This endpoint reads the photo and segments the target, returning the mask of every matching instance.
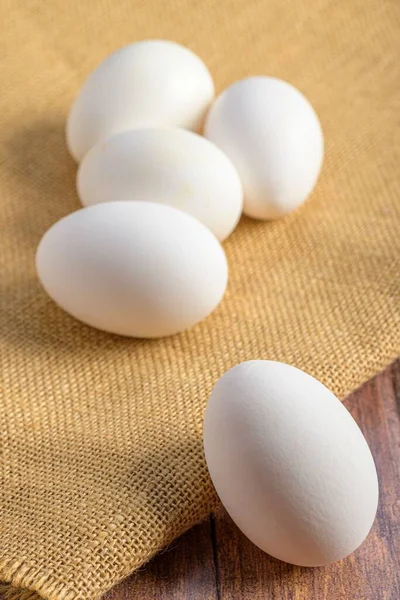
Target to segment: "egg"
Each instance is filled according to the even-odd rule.
[[[157,202],[170,205],[187,212],[198,219],[212,231],[219,240],[224,240],[234,229],[241,215],[243,200],[243,193],[241,183],[235,167],[219,148],[204,138],[187,130],[167,128],[150,128],[146,129],[130,130],[117,134],[96,145],[86,154],[79,167],[77,179],[77,190],[83,205],[92,205],[97,203],[113,201],[144,201]]]
[[[39,279],[50,297],[69,314],[86,324],[108,332],[132,337],[151,338],[172,335],[193,326],[214,310],[223,297],[227,282],[228,270],[225,254],[217,239],[205,226],[188,214],[167,205],[144,202],[114,202],[94,205],[77,211],[61,219],[46,232],[37,249],[36,262]]]
[[[271,77],[249,77],[234,83],[218,97],[211,108],[205,124],[205,135],[222,149],[236,166],[244,188],[244,212],[247,216],[262,220],[276,219],[293,211],[303,203],[312,191],[317,181],[322,166],[324,149],[322,130],[317,115],[308,100],[295,88],[287,82]]]
[[[238,365],[226,372],[214,387],[206,409],[204,423],[204,451],[211,478],[225,508],[241,530],[258,547],[278,559],[301,566],[321,566],[341,559],[355,550],[365,539],[374,521],[378,499],[378,482],[374,461],[366,441],[357,424],[344,406],[321,382],[295,367],[274,361],[252,360]]]
[[[153,126],[170,126],[197,130],[201,127],[207,110],[214,96],[214,86],[212,78],[207,68],[201,59],[189,49],[171,41],[153,40],[145,40],[123,47],[104,60],[90,75],[83,85],[71,109],[67,123],[67,144],[73,157],[79,162],[93,145],[115,133],[133,128]]]

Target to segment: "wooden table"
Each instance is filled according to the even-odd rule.
[[[106,600],[319,600],[400,600],[400,419],[399,415],[400,395],[400,360],[350,396],[345,403],[365,434],[376,461],[380,483],[380,503],[374,526],[365,543],[349,558],[328,567],[311,569],[296,567],[278,561],[261,552],[244,537],[222,510],[188,532],[170,548],[159,555],[145,567],[107,593]]]

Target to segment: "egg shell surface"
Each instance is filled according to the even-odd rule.
[[[378,503],[378,482],[374,461],[366,441],[357,424],[342,403],[319,381],[295,367],[272,361],[255,360],[242,363],[226,372],[214,387],[206,409],[204,423],[204,447],[206,460],[213,483],[224,506],[237,525],[250,540],[267,553],[286,562],[304,566],[320,566],[342,559],[355,550],[365,539],[373,523]]]
[[[167,128],[149,128],[145,129],[130,130],[117,134],[97,144],[86,154],[79,167],[77,178],[77,188],[82,204],[86,206],[102,202],[117,201],[143,201],[158,202],[170,205],[189,213],[211,229],[220,241],[224,240],[234,229],[241,215],[243,202],[243,193],[241,183],[235,167],[220,149],[206,139],[187,130]]]
[[[159,40],[145,40],[121,48],[109,56],[92,72],[84,83],[73,104],[67,120],[67,145],[72,156],[79,162],[93,145],[115,133],[133,128],[153,126],[166,126],[187,128],[196,131],[201,127],[207,110],[214,96],[214,86],[212,78],[203,61],[189,49],[175,42]]]
[[[36,262],[39,279],[50,297],[63,309],[82,322],[105,331],[127,336],[150,338],[172,335],[192,326],[210,314],[222,299],[227,284],[228,270],[225,254],[217,239],[204,225],[186,213],[169,206],[146,202],[114,202],[96,205],[76,211],[57,222],[43,236],[37,251]]]
[[[322,166],[324,150],[323,134],[318,118],[311,104],[300,91],[287,82],[271,77],[248,77],[236,82],[219,95],[211,107],[205,123],[205,135],[223,150],[236,166],[244,188],[244,212],[247,216],[262,220],[276,219],[293,211],[305,201],[315,186]]]

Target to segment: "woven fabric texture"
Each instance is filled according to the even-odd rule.
[[[400,4],[395,0],[249,0],[170,0],[92,0],[82,1],[0,0],[0,52],[0,316],[1,392],[0,571],[7,597],[58,600],[94,600],[211,511],[216,501],[202,455],[202,414],[213,384],[226,369],[246,359],[269,358],[294,364],[320,379],[341,397],[380,370],[399,353],[400,309],[399,283],[400,223]],[[64,125],[70,104],[89,71],[115,48],[142,38],[173,39],[189,46],[206,60],[219,89],[248,74],[269,74],[289,80],[306,94],[319,112],[326,137],[326,159],[319,185],[306,205],[292,216],[269,224],[244,219],[225,245],[230,265],[230,281],[225,300],[211,317],[188,332],[163,340],[141,341],[104,334],[74,321],[47,298],[35,276],[34,253],[40,237],[57,219],[79,207],[75,187],[76,167],[65,148]]]

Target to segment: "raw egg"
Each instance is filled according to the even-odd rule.
[[[244,212],[247,216],[262,220],[275,219],[290,213],[301,205],[311,193],[317,181],[322,165],[324,149],[323,136],[319,120],[313,107],[300,91],[287,82],[271,77],[252,77],[236,82],[218,96],[210,110],[205,125],[205,135],[222,149],[236,166],[244,188]]]
[[[250,540],[267,553],[286,562],[304,566],[320,566],[342,559],[359,547],[370,530],[376,514],[378,498],[378,482],[374,461],[367,443],[357,424],[345,407],[321,382],[295,367],[274,361],[252,360],[235,366],[222,376],[213,389],[206,409],[204,423],[204,447],[206,460],[213,483],[224,506],[237,525]]]
[[[187,48],[171,41],[153,40],[146,40],[123,47],[109,56],[92,72],[84,83],[71,109],[67,123],[67,144],[73,157],[79,162],[93,145],[115,133],[133,128],[153,126],[168,126],[186,128],[196,131],[201,127],[207,110],[214,96],[214,86],[212,78],[205,64],[197,55]]]
[[[224,240],[234,229],[242,213],[243,195],[241,183],[235,167],[220,149],[208,140],[194,133],[182,129],[150,128],[146,129],[130,130],[117,134],[94,146],[86,155],[80,165],[77,178],[77,189],[81,200],[84,205],[113,201],[151,201],[170,205],[185,211],[198,219],[212,231],[219,240]]]
[[[39,279],[50,297],[63,309],[80,321],[102,330],[127,336],[150,338],[172,335],[193,326],[212,312],[222,299],[227,284],[228,268],[225,254],[219,242],[207,227],[188,214],[170,206],[147,202],[113,202],[94,205],[74,212],[54,224],[44,235],[37,250],[36,261]]]

